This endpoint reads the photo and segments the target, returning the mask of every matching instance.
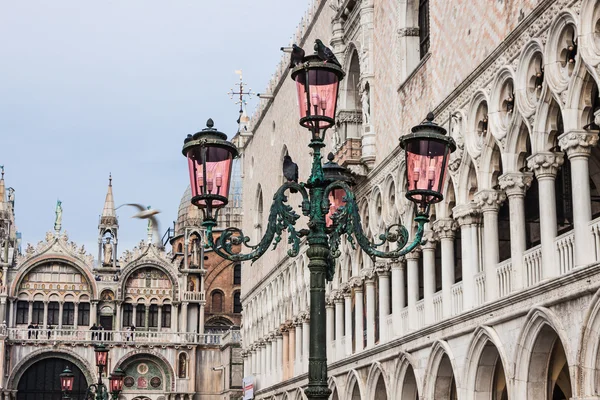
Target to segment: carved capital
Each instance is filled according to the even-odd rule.
[[[475,193],[474,199],[475,201],[484,213],[490,211],[497,212],[502,204],[506,199],[506,195],[504,192],[492,189],[484,189]]]
[[[330,295],[325,297],[326,308],[327,307],[334,307],[334,299],[331,294]]]
[[[378,276],[383,276],[388,275],[390,274],[391,266],[389,262],[377,262],[375,265],[375,271]]]
[[[454,219],[450,218],[444,218],[434,221],[432,228],[440,239],[450,238],[454,238],[456,229],[458,228],[458,224]]]
[[[564,163],[564,153],[560,152],[540,152],[527,158],[527,164],[528,168],[533,171],[538,180],[546,178],[554,179],[556,177],[558,170]]]
[[[344,295],[343,291],[339,290],[333,290],[330,295],[330,297],[333,301],[335,303],[340,303],[344,301]]]
[[[438,238],[433,230],[425,230],[422,239],[421,245],[422,249],[426,249],[428,250],[435,249]]]
[[[591,148],[597,145],[598,139],[598,133],[594,131],[583,131],[572,131],[562,134],[559,138],[559,144],[562,150],[567,152],[569,159],[580,157],[588,158],[590,156]]]
[[[417,262],[420,257],[421,249],[419,248],[417,248],[405,255],[405,257],[407,261],[416,260],[417,260]]]
[[[364,279],[365,281],[374,280],[375,276],[375,270],[372,268],[363,268],[360,273],[360,274]]]
[[[457,222],[459,226],[474,225],[481,223],[481,212],[479,208],[473,202],[468,204],[462,204],[457,206],[453,208],[453,215]]]
[[[499,182],[501,189],[505,190],[506,193],[509,198],[514,197],[524,197],[525,193],[527,189],[531,184],[533,179],[533,173],[529,172],[515,172],[511,173],[505,173],[499,177]]]
[[[352,277],[348,282],[350,287],[354,289],[356,291],[362,291],[363,289],[363,278],[359,276],[354,276],[356,277]]]

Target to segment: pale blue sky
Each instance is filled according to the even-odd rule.
[[[115,203],[140,202],[160,209],[161,234],[174,219],[188,179],[185,160],[180,151],[185,136],[204,127],[208,117],[213,117],[216,127],[231,135],[236,129],[237,107],[226,94],[238,78],[234,70],[243,69],[244,79],[256,93],[263,91],[281,56],[279,48],[288,43],[308,5],[308,0],[222,0],[218,1],[198,0],[89,0],[0,0],[0,164],[5,165],[7,186],[15,187],[17,225],[23,236],[23,243],[40,241],[53,226],[56,198],[63,201],[63,226],[72,240],[83,245],[96,256],[98,219],[105,197],[109,172],[113,173]],[[147,235],[145,222],[128,218],[134,210],[122,209],[118,211],[120,223],[120,251],[137,243]]]

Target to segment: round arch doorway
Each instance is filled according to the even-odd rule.
[[[20,379],[17,386],[17,395],[16,400],[62,400],[62,395],[59,376],[67,366],[74,373],[74,389],[71,393],[71,399],[83,399],[87,386],[87,382],[85,377],[81,370],[73,363],[67,360],[59,358],[47,358],[36,362],[29,367],[23,374]]]

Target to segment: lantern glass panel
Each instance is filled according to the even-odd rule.
[[[108,350],[104,349],[105,350],[96,351],[96,365],[100,367],[104,367],[108,364],[107,363]]]
[[[70,376],[62,376],[60,377],[61,381],[61,387],[62,391],[67,392],[72,391],[73,387],[74,380],[74,376],[72,375]]]
[[[341,189],[335,189],[330,192],[329,198],[330,205],[328,214],[326,216],[326,226],[329,227],[333,226],[333,221],[331,217],[343,204],[343,198],[345,191]]]
[[[109,378],[110,384],[110,391],[113,392],[118,392],[122,391],[123,383],[123,377],[121,376],[112,376]]]
[[[233,155],[229,149],[213,146],[199,146],[190,149],[187,153],[191,187],[193,197],[201,195],[215,195],[222,196],[225,200],[212,199],[212,206],[217,208],[225,205],[229,192],[231,171]],[[204,209],[207,205],[206,200],[201,199],[194,203],[199,207]]]
[[[444,184],[446,161],[449,150],[447,143],[429,138],[417,139],[406,142],[406,171],[408,191],[422,191],[435,192],[439,193],[440,197],[434,196],[430,193],[425,192],[409,194],[411,200],[424,205],[439,202],[441,199],[441,193]]]
[[[306,73],[301,73],[297,75],[296,82],[300,114],[301,118],[312,116],[322,116],[327,117],[333,120],[335,115],[338,91],[339,78],[334,72],[322,69],[311,69]],[[323,120],[319,120],[319,128],[327,128],[331,125],[331,121]],[[308,75],[308,85],[306,83]]]

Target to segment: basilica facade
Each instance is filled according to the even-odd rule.
[[[108,374],[118,367],[125,371],[124,388],[119,400],[183,400],[237,398],[241,392],[242,373],[239,325],[241,317],[239,299],[241,273],[239,264],[225,262],[210,252],[203,252],[203,235],[194,210],[189,205],[189,188],[182,198],[177,221],[161,244],[149,223],[148,237],[132,249],[119,249],[119,226],[110,182],[99,223],[97,258],[71,240],[61,225],[62,209],[58,204],[54,229],[35,245],[28,244],[19,249],[14,214],[14,193],[6,193],[4,175],[0,181],[0,242],[2,246],[2,282],[0,294],[0,392],[2,400],[45,400],[61,398],[59,375],[67,366],[75,373],[74,390],[70,393],[73,399],[83,398],[87,387],[98,380],[93,345],[103,342],[108,348]]]
[[[598,140],[600,125],[600,2],[593,0],[468,0],[446,1],[408,0],[314,0],[292,40],[310,53],[317,37],[332,47],[346,75],[340,86],[335,128],[327,131],[328,151],[354,175],[363,228],[374,240],[391,225],[401,221],[414,235],[415,206],[405,198],[407,165],[397,141],[432,110],[437,124],[445,127],[459,147],[451,156],[442,202],[432,207],[424,238],[417,250],[398,260],[372,260],[346,242],[337,261],[334,279],[327,286],[327,327],[328,371],[331,399],[492,400],[600,399],[600,150]],[[304,399],[301,388],[307,383],[310,310],[306,243],[296,258],[289,257],[284,242],[243,271],[242,287],[244,376],[253,379],[255,399]],[[256,243],[263,234],[272,196],[285,179],[273,166],[291,154],[305,182],[311,168],[307,145],[311,134],[298,125],[295,83],[290,79],[287,54],[278,67],[257,110],[235,139],[242,153],[244,230]],[[290,205],[302,201],[290,195]]]

